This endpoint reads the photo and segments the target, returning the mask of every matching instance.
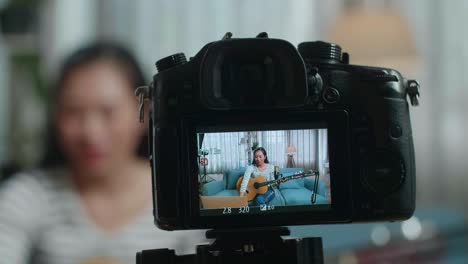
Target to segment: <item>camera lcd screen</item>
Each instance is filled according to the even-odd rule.
[[[200,216],[237,215],[252,215],[294,213],[309,211],[331,211],[331,195],[329,165],[328,130],[324,125],[317,128],[304,129],[241,131],[224,131],[220,132],[209,130],[197,131],[199,200]]]

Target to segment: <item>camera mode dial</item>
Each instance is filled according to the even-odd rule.
[[[320,41],[313,41],[311,42],[303,42],[298,45],[298,50],[302,57],[307,60],[313,60],[326,62],[331,63],[342,63],[342,51],[340,46],[336,44]]]
[[[171,55],[161,59],[156,62],[156,67],[159,73],[163,71],[179,65],[187,63],[186,57],[185,57],[184,53],[178,53]]]

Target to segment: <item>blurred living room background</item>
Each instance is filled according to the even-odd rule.
[[[370,224],[293,227],[293,236],[323,236],[326,256],[330,262],[355,263],[371,263],[400,260],[418,262],[466,263],[468,242],[466,219],[468,215],[468,141],[465,136],[468,129],[468,29],[468,0],[441,1],[435,0],[356,0],[340,1],[296,0],[292,1],[270,0],[227,0],[223,1],[159,0],[0,0],[0,178],[7,178],[15,171],[35,169],[44,152],[49,93],[63,58],[78,47],[95,40],[107,40],[124,44],[136,55],[149,81],[155,72],[154,62],[163,57],[180,51],[191,57],[207,42],[218,40],[229,30],[236,37],[253,37],[264,30],[270,37],[285,39],[296,45],[302,41],[321,40],[339,43],[350,55],[350,63],[395,68],[408,78],[418,80],[421,86],[420,106],[410,108],[417,162],[417,209],[415,217],[402,223],[371,223]]]

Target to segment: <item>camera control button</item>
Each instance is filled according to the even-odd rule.
[[[362,183],[366,189],[374,193],[384,196],[392,193],[399,188],[404,180],[406,173],[404,162],[399,155],[387,150],[378,150],[372,154],[368,153],[367,157],[362,160],[367,161],[362,163],[361,178]]]
[[[398,138],[402,136],[403,132],[401,126],[398,125],[393,123],[390,128],[390,133],[391,137],[396,138]]]
[[[323,97],[324,101],[330,104],[334,104],[338,102],[340,99],[340,95],[339,91],[335,88],[331,87],[327,87],[324,92],[323,95]]]

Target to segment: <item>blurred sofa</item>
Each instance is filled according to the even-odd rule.
[[[280,184],[276,197],[269,203],[273,205],[299,205],[310,204],[314,185],[314,180],[303,178],[298,179],[292,180]],[[223,175],[223,180],[219,181],[214,181],[204,184],[201,191],[202,195],[207,196],[238,196],[239,194],[236,188],[236,184],[239,178],[244,175],[245,168],[226,170]],[[319,180],[316,199],[316,204],[326,204],[328,203],[325,184]],[[283,173],[283,178],[305,170],[301,168],[280,168],[280,173]]]

